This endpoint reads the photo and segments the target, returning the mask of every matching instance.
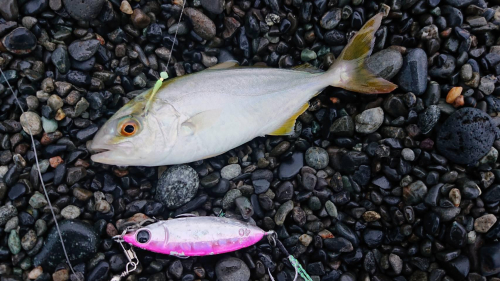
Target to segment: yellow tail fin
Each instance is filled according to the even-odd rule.
[[[383,14],[379,13],[370,19],[349,42],[335,62],[328,71],[327,75],[334,77],[333,81],[331,85],[336,87],[340,87],[348,90],[366,94],[387,93],[392,91],[398,87],[396,85],[382,78],[373,75],[364,65],[365,59],[371,54],[374,43],[375,33],[380,26]]]

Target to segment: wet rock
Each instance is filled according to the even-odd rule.
[[[408,186],[403,188],[403,198],[406,204],[412,206],[410,205],[415,205],[423,201],[427,193],[427,186],[421,181],[416,181]]]
[[[100,44],[99,40],[94,39],[90,39],[90,40],[79,41],[79,40],[74,41],[69,45],[68,50],[69,53],[71,57],[77,61],[81,61],[79,62],[85,61],[91,58],[96,53],[98,49]]]
[[[430,105],[423,113],[419,115],[418,125],[421,130],[422,133],[425,134],[429,133],[432,130],[439,120],[441,112],[438,106],[434,105]]]
[[[150,24],[151,20],[148,15],[147,15],[140,9],[134,9],[131,18],[132,22],[135,27],[139,29],[143,29],[147,27]]]
[[[280,165],[278,169],[278,173],[280,180],[288,180],[293,178],[298,174],[300,170],[304,165],[304,154],[301,152],[294,152],[291,156],[284,160]]]
[[[76,220],[65,220],[58,223],[66,248],[72,250],[67,252],[70,260],[70,261],[76,264],[80,262],[83,262],[97,253],[99,242],[99,238],[93,227],[83,222]],[[33,259],[33,264],[36,266],[42,265],[44,268],[53,269],[59,264],[65,260],[65,258],[55,226],[50,231],[45,241],[46,241],[42,250]]]
[[[218,261],[215,267],[215,271],[217,278],[221,281],[247,280],[251,279],[250,278],[250,271],[247,265],[241,260],[237,258],[231,257],[226,257]]]
[[[403,58],[403,62],[402,67],[398,75],[397,81],[402,90],[414,93],[416,95],[421,95],[425,92],[427,85],[427,55],[423,50],[419,48],[415,48],[408,52],[408,54]]]
[[[240,175],[241,173],[241,166],[238,164],[232,164],[222,168],[221,173],[221,177],[225,179],[230,180]]]
[[[496,223],[497,219],[495,215],[491,214],[487,214],[475,219],[474,224],[474,230],[479,233],[485,233]]]
[[[0,206],[0,226],[4,226],[10,219],[16,216],[17,216],[17,210],[14,206],[10,205],[3,205],[5,206]]]
[[[354,123],[351,117],[349,116],[343,116],[334,121],[330,128],[330,132],[334,135],[341,137],[349,137],[353,135],[354,131]]]
[[[0,7],[0,14],[4,19],[8,21],[17,20],[19,13],[18,5],[18,1],[16,0],[5,0]]]
[[[42,126],[40,117],[37,113],[28,111],[30,112],[25,112],[21,115],[20,120],[23,129],[26,133],[36,135],[42,132]]]
[[[163,172],[159,179],[155,196],[155,200],[156,200],[162,203],[168,208],[176,208],[181,206],[190,201],[197,193],[199,185],[199,179],[196,171],[189,166],[185,165],[180,165],[178,166],[174,166]]]
[[[454,259],[449,262],[443,264],[447,270],[447,273],[451,275],[453,277],[459,279],[457,280],[462,280],[466,278],[469,273],[470,267],[470,265],[469,258],[463,255],[460,255],[460,256],[455,259]]]
[[[294,205],[293,201],[289,200],[281,205],[277,211],[274,219],[277,226],[282,226],[287,216],[292,210],[294,206]]]
[[[87,21],[96,18],[99,14],[103,6],[106,1],[104,0],[63,0],[64,7],[71,17],[77,20]]]
[[[491,122],[491,118],[482,111],[474,108],[462,108],[451,115],[443,124],[438,133],[437,140],[437,148],[445,157],[454,162],[460,164],[469,164],[474,163],[487,154],[492,146],[495,139],[495,130]]]
[[[478,254],[479,261],[481,273],[485,276],[491,276],[500,273],[500,242],[496,242],[496,243],[485,245],[479,249]]]
[[[193,26],[194,31],[202,38],[208,40],[212,39],[216,33],[216,28],[214,22],[204,14],[193,8],[187,7],[184,11],[191,21]]]
[[[15,29],[8,34],[2,39],[1,43],[9,52],[20,55],[27,54],[31,53],[35,48],[37,43],[37,39],[33,33],[24,27],[20,27]]]
[[[356,132],[364,134],[370,134],[376,131],[382,125],[384,118],[384,112],[381,107],[375,107],[377,108],[368,109],[364,111],[360,114],[354,117],[354,119]]]
[[[367,59],[366,64],[367,68],[371,70],[373,74],[374,74],[388,80],[396,76],[402,67],[403,63],[403,58],[400,52],[396,50],[392,49],[386,49],[376,53],[372,55]]]
[[[220,14],[223,12],[225,0],[201,0],[201,6],[206,10],[214,14]]]
[[[311,167],[318,170],[323,169],[327,167],[329,162],[329,157],[327,152],[325,149],[318,147],[311,147],[306,151],[305,156],[306,164]]]

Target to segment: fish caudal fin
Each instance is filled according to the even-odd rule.
[[[379,13],[370,19],[349,42],[335,62],[328,71],[326,75],[330,75],[334,77],[331,86],[339,87],[348,90],[366,94],[387,93],[392,91],[398,87],[396,85],[371,73],[366,67],[364,63],[366,58],[371,54],[375,41],[375,33],[380,26],[383,14]]]

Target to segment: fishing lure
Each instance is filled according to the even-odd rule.
[[[136,270],[139,261],[132,247],[126,247],[126,243],[132,246],[156,253],[171,255],[181,258],[196,256],[203,256],[220,254],[234,251],[254,245],[267,235],[271,245],[279,247],[280,251],[287,255],[290,263],[296,269],[295,280],[299,274],[306,280],[311,280],[298,261],[290,255],[276,237],[276,233],[272,231],[266,232],[258,227],[242,221],[224,217],[206,217],[185,217],[168,220],[158,221],[143,227],[142,225],[153,220],[146,220],[136,227],[127,228],[122,234],[113,237],[122,247],[129,261],[124,272],[120,275],[114,276],[112,281],[117,281]],[[269,276],[274,280],[271,274],[268,269]]]

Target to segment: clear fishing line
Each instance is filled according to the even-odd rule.
[[[66,260],[72,272],[76,277],[78,281],[83,280],[82,274],[77,274],[74,270],[69,259],[63,240],[61,231],[60,231],[56,216],[53,209],[51,202],[46,189],[40,169],[36,148],[33,135],[30,126],[26,126],[29,132],[30,138],[31,136],[32,147],[34,154],[38,173],[43,190],[52,214],[53,218],[60,240],[64,254],[65,254]],[[22,113],[26,112],[23,109],[21,104],[17,96],[9,82],[2,69],[0,67],[0,71],[9,88],[15,99]]]

